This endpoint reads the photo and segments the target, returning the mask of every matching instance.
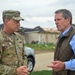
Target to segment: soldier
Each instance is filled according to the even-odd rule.
[[[24,50],[24,40],[21,35],[16,32],[20,26],[20,21],[25,19],[21,18],[23,17],[20,17],[20,12],[19,11],[11,10],[7,10],[3,11],[2,17],[3,19],[4,27],[2,31],[1,29],[0,36],[0,75],[28,75],[29,71],[28,73],[28,69],[26,65],[27,65],[27,61],[26,56]]]

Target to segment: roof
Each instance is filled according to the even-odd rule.
[[[43,30],[44,29],[39,26],[36,27],[32,29],[30,28],[25,29],[24,31],[25,33],[34,32],[46,32]]]
[[[38,26],[34,28],[28,28],[20,27],[18,31],[19,32],[22,34],[27,33],[38,32],[38,33],[43,32],[55,33],[59,33],[59,31],[55,29],[56,30],[49,28],[42,28],[39,26]],[[3,27],[3,24],[0,24],[0,29],[4,28]]]

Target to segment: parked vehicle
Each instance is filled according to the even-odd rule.
[[[25,49],[24,49],[26,53],[28,62],[27,63],[28,69],[29,67],[29,72],[32,72],[34,68],[35,64],[35,58],[34,49],[33,49],[29,47],[25,47]]]

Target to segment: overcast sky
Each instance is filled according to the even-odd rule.
[[[29,28],[33,28],[37,26],[40,26],[44,28],[50,28],[48,27],[52,28],[56,28],[54,21],[54,12],[58,9],[63,9],[61,8],[65,9],[69,9],[72,13],[73,17],[73,22],[75,25],[75,0],[0,0],[0,23],[2,23],[2,12],[5,10],[13,10],[11,9],[15,10],[19,10],[21,12],[21,16],[26,20],[22,21],[21,22],[21,26]]]

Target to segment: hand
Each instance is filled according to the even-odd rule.
[[[19,75],[28,75],[29,74],[29,70],[28,70],[27,66],[21,66],[16,69],[16,74]]]
[[[51,64],[46,67],[52,68],[54,71],[59,71],[64,69],[65,67],[65,66],[64,62],[58,61],[59,60],[51,62]]]

